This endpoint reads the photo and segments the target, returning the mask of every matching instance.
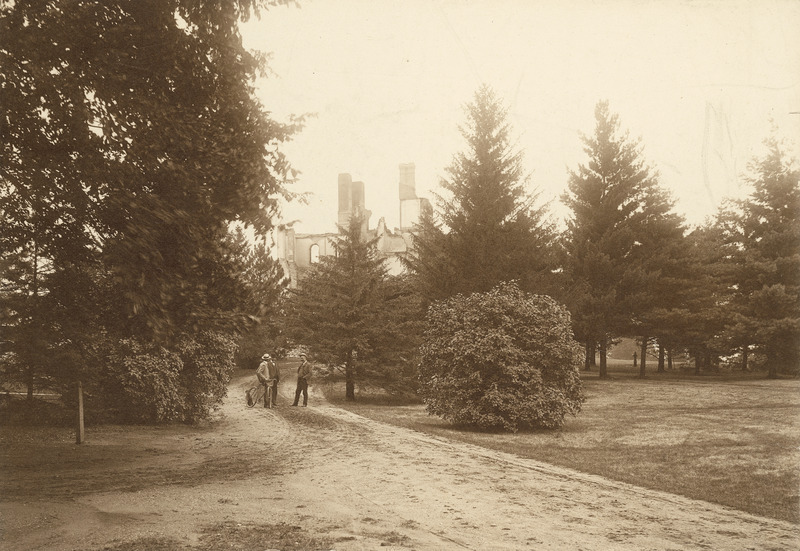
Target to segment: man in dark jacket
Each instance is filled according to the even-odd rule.
[[[300,353],[301,363],[297,371],[297,384],[293,406],[297,406],[301,392],[303,395],[303,407],[307,407],[308,395],[308,381],[311,376],[311,367],[307,360],[305,353],[301,354]]]

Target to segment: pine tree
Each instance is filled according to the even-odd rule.
[[[771,137],[766,142],[768,153],[750,163],[752,192],[748,198],[738,203],[738,212],[729,217],[725,238],[732,249],[728,260],[733,264],[735,287],[734,307],[738,315],[727,329],[727,335],[745,346],[752,345],[765,356],[770,378],[774,378],[782,371],[797,373],[800,362],[800,173],[794,160],[788,158],[777,138]]]
[[[651,317],[657,322],[655,335],[660,345],[669,351],[686,350],[695,358],[695,371],[698,375],[702,369],[711,367],[712,356],[725,350],[719,339],[727,320],[733,315],[730,306],[731,289],[730,268],[726,261],[727,252],[718,224],[709,222],[691,231],[682,241],[682,249],[679,253],[680,262],[672,264],[664,275],[666,285],[656,290],[664,293],[663,302],[651,312]]]
[[[673,203],[660,187],[653,187],[649,193],[650,202],[643,204],[644,215],[638,222],[641,228],[636,237],[634,250],[628,259],[629,264],[637,266],[639,276],[636,282],[637,289],[631,289],[633,300],[628,303],[631,314],[631,322],[626,332],[640,337],[642,346],[640,354],[639,375],[644,378],[646,372],[648,343],[654,341],[658,343],[660,352],[659,371],[664,369],[664,344],[674,334],[668,320],[672,311],[684,307],[688,289],[692,288],[692,282],[687,280],[687,264],[689,260],[683,218],[672,211]]]
[[[447,194],[436,196],[436,213],[423,218],[415,237],[415,252],[406,261],[421,292],[427,300],[436,300],[456,294],[487,291],[502,281],[517,280],[525,290],[544,292],[554,263],[552,252],[555,234],[544,207],[534,207],[537,197],[529,195],[526,188],[529,178],[524,175],[521,152],[515,151],[511,142],[511,127],[507,120],[507,113],[489,87],[483,86],[476,93],[473,101],[466,106],[467,121],[461,132],[466,142],[466,150],[455,155],[441,186]]]
[[[367,240],[362,234],[362,217],[353,214],[347,227],[340,227],[340,234],[333,244],[336,254],[324,258],[307,273],[290,299],[289,310],[289,326],[294,340],[308,347],[314,358],[332,366],[344,366],[347,400],[355,400],[355,383],[367,380],[387,382],[397,378],[398,371],[410,362],[416,342],[419,306],[411,289],[403,280],[388,275],[386,267],[376,248],[377,239]]]
[[[596,124],[594,134],[583,138],[588,161],[569,174],[568,190],[561,199],[572,211],[564,241],[567,275],[571,282],[569,301],[576,328],[576,336],[586,342],[587,364],[597,345],[600,351],[600,376],[606,377],[606,350],[613,337],[628,334],[635,330],[637,319],[652,306],[653,295],[648,293],[648,287],[656,279],[660,261],[655,254],[667,239],[676,238],[681,231],[681,221],[669,212],[673,204],[657,183],[657,173],[644,163],[640,143],[621,132],[618,116],[609,112],[608,102],[599,102],[595,110]]]

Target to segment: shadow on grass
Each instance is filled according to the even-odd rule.
[[[25,397],[17,397],[1,396],[0,401],[0,425],[35,426],[41,426],[64,427],[75,424],[73,412],[68,411],[64,404],[59,401],[36,398],[29,400]]]
[[[744,371],[740,369],[722,368],[710,370],[702,370],[698,373],[693,366],[686,364],[679,364],[670,369],[662,371],[657,371],[657,362],[647,362],[644,379],[671,381],[718,382],[734,382],[767,380],[767,371],[760,369]],[[609,360],[607,367],[607,373],[610,379],[642,379],[639,366],[634,367],[630,361],[614,360]],[[599,366],[594,366],[589,370],[581,370],[581,379],[599,379]],[[778,378],[785,379],[795,379],[796,377],[785,375]]]
[[[316,385],[321,390],[327,401],[338,406],[352,405],[356,407],[361,406],[383,406],[388,407],[421,406],[423,401],[414,393],[407,391],[389,391],[383,388],[375,386],[366,386],[358,389],[355,394],[355,400],[348,400],[346,397],[343,382],[334,380],[327,380]]]

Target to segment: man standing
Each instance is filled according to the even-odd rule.
[[[264,407],[270,407],[267,397],[267,390],[270,385],[272,389],[272,407],[276,407],[276,401],[278,386],[280,375],[277,366],[268,353],[265,353],[262,357],[262,361],[259,366],[256,373],[258,379],[264,386]]]
[[[308,395],[308,381],[311,376],[311,367],[307,361],[306,354],[300,353],[301,363],[297,371],[297,384],[293,406],[297,406],[301,392],[303,393],[303,407],[307,407]]]

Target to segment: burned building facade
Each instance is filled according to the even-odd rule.
[[[363,216],[362,235],[367,240],[377,239],[376,248],[385,261],[389,274],[398,275],[404,271],[399,257],[408,251],[412,240],[411,230],[426,209],[432,209],[429,200],[416,196],[415,167],[413,163],[399,164],[399,213],[400,227],[392,230],[387,227],[384,216],[380,218],[375,228],[370,227],[371,211],[366,209],[365,198],[365,184],[360,181],[353,181],[350,174],[344,173],[338,175],[338,206],[337,225],[345,228],[354,214]],[[333,241],[340,234],[337,232],[314,234],[297,233],[291,228],[282,227],[275,230],[274,238],[276,255],[284,271],[290,278],[290,287],[295,288],[305,272],[326,256],[334,255]]]

